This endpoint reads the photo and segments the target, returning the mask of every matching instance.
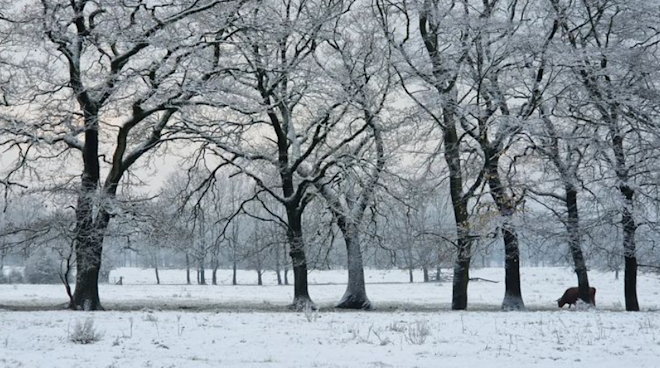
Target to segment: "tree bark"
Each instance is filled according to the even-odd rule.
[[[519,242],[517,234],[513,226],[510,221],[515,211],[516,204],[510,194],[508,194],[502,184],[499,172],[499,152],[493,152],[483,141],[482,148],[485,158],[485,167],[491,195],[498,209],[499,214],[503,219],[501,230],[503,238],[505,253],[505,295],[501,306],[502,310],[524,310],[525,307],[521,291]]]
[[[453,66],[448,65],[442,56],[442,52],[438,46],[438,25],[433,15],[433,4],[430,0],[426,0],[420,9],[419,16],[419,31],[431,63],[432,73],[434,78],[433,85],[442,101],[442,119],[435,119],[443,133],[444,158],[449,170],[449,179],[450,193],[454,215],[457,237],[456,241],[457,253],[454,268],[454,275],[452,295],[452,310],[463,310],[467,308],[468,300],[469,266],[471,261],[472,243],[470,232],[467,202],[475,185],[470,190],[464,193],[460,148],[460,141],[456,127],[457,92],[455,84],[451,80]]]
[[[625,199],[624,208],[622,218],[624,238],[623,242],[624,252],[624,289],[626,308],[627,311],[640,311],[637,295],[637,266],[635,237],[636,225],[632,212],[634,191],[626,185],[621,185],[621,191]]]
[[[159,269],[157,261],[154,266],[155,271],[155,275],[157,283],[157,285],[160,285]]]
[[[366,289],[362,256],[358,230],[356,225],[348,223],[345,220],[337,218],[337,223],[344,237],[347,251],[347,257],[348,279],[346,291],[337,305],[336,308],[353,309],[361,309],[368,310],[372,309],[372,305],[367,296]]]
[[[576,275],[578,280],[579,298],[585,302],[593,305],[593,300],[591,300],[590,288],[586,263],[583,254],[581,244],[581,231],[579,223],[579,215],[577,199],[577,190],[571,185],[566,185],[566,203],[568,216],[568,220],[566,225],[569,238],[568,242],[575,268]]]
[[[83,149],[83,170],[81,182],[81,187],[78,197],[76,211],[77,232],[76,237],[76,265],[77,269],[75,290],[69,308],[77,310],[102,310],[98,290],[98,280],[101,263],[103,235],[109,221],[109,215],[102,209],[98,215],[98,219],[95,219],[95,205],[94,200],[100,178],[100,174],[98,154],[98,111],[88,100],[80,103],[84,111],[85,128],[85,143]]]
[[[212,285],[217,285],[217,273],[219,266],[218,253],[217,248],[214,252],[212,262],[213,262],[212,279]]]
[[[98,293],[98,277],[101,265],[102,246],[99,239],[90,239],[84,242],[80,241],[76,254],[77,269],[75,290],[70,305],[71,309],[88,311],[103,310]]]
[[[232,263],[232,285],[237,285],[237,262],[235,256]]]
[[[275,271],[277,279],[277,283],[278,285],[282,285],[283,283],[281,274],[280,255],[279,247],[276,247],[275,252]]]
[[[188,253],[187,252],[185,256],[186,262],[186,281],[189,286],[191,284],[190,271],[190,262]]]
[[[212,285],[217,285],[217,275],[218,267],[218,263],[217,260],[214,264],[214,267],[212,273]]]
[[[626,164],[626,157],[624,146],[623,137],[618,126],[618,110],[616,105],[610,107],[612,111],[609,118],[610,133],[612,138],[612,146],[615,158],[615,170],[619,184],[618,188],[623,198],[622,215],[621,221],[623,228],[624,270],[624,291],[626,307],[626,311],[640,311],[637,295],[637,266],[635,236],[637,226],[634,217],[634,199],[635,191],[629,184],[630,179],[629,174],[629,169]]]
[[[469,221],[467,204],[467,200],[463,191],[462,169],[461,168],[459,146],[460,145],[455,124],[455,114],[447,109],[444,109],[444,120],[446,125],[443,127],[445,154],[445,159],[449,168],[450,178],[450,194],[454,211],[454,215],[457,237],[457,257],[454,265],[452,299],[452,310],[467,310],[468,298],[469,269],[471,260],[472,242],[469,231]]]
[[[302,229],[301,214],[295,209],[287,208],[288,222],[287,236],[290,248],[290,256],[292,260],[294,279],[294,299],[291,308],[295,310],[303,310],[307,308],[316,308],[310,297],[308,291],[308,281],[306,255],[305,255]]]
[[[205,274],[204,264],[200,264],[199,273],[199,284],[202,285],[206,285]],[[202,261],[200,260],[200,262],[204,262]]]
[[[503,234],[505,249],[505,295],[502,304],[502,310],[524,310],[525,307],[521,291],[520,266],[519,253],[519,244],[517,234],[512,226],[505,222],[501,230]]]

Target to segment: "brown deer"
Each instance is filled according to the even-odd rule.
[[[557,299],[558,307],[561,308],[566,304],[568,304],[569,308],[573,305],[575,305],[579,296],[579,291],[578,287],[572,287],[567,289],[564,293],[561,298]],[[590,297],[594,307],[596,304],[595,298],[596,290],[594,287],[590,287]]]

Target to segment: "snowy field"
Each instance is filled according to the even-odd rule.
[[[166,285],[155,285],[153,270],[125,269],[114,270],[110,279],[123,277],[124,285],[100,285],[102,304],[110,311],[93,313],[57,310],[67,301],[61,285],[0,285],[0,367],[51,367],[55,368],[94,367],[365,367],[522,367],[660,367],[660,277],[640,274],[638,291],[642,313],[623,312],[623,279],[615,280],[613,273],[590,272],[591,284],[597,288],[597,308],[585,311],[558,310],[555,301],[565,288],[576,283],[570,268],[522,268],[523,295],[530,312],[498,312],[503,292],[503,271],[499,269],[472,270],[471,276],[495,280],[500,283],[470,282],[470,311],[450,312],[451,283],[407,283],[407,272],[367,270],[368,294],[377,309],[372,312],[337,311],[331,308],[344,292],[345,273],[340,271],[310,272],[310,295],[321,308],[319,312],[297,313],[287,311],[285,307],[292,300],[292,286],[274,286],[274,275],[267,273],[264,286],[256,286],[256,273],[239,271],[239,286],[228,285],[232,273],[222,270],[219,286],[181,285],[186,276],[180,271],[161,271],[161,280]],[[75,326],[93,318],[95,329],[103,335],[98,342],[86,345],[70,342]]]

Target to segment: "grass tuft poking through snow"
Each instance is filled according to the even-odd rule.
[[[407,326],[405,334],[405,338],[407,342],[413,345],[423,345],[430,334],[430,330],[429,325],[427,320],[417,320]]]
[[[86,345],[87,344],[92,344],[101,340],[103,336],[103,333],[97,330],[94,326],[94,318],[88,318],[83,322],[77,320],[73,326],[73,330],[69,332],[68,337],[69,341],[73,342],[73,343]]]

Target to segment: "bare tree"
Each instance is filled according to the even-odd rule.
[[[583,182],[581,171],[593,155],[588,149],[594,132],[587,124],[575,124],[571,126],[556,123],[550,111],[557,113],[561,110],[561,106],[548,107],[549,101],[539,107],[540,122],[537,128],[530,128],[533,150],[541,156],[544,161],[549,163],[550,169],[542,171],[548,173],[538,187],[529,189],[533,194],[532,198],[547,208],[565,227],[565,235],[573,261],[574,267],[577,277],[580,298],[587,303],[594,304],[591,299],[586,260],[583,252],[583,227],[580,220],[579,195]]]
[[[303,232],[303,212],[314,197],[310,190],[335,162],[333,155],[369,127],[364,123],[344,121],[347,96],[336,94],[331,80],[324,76],[320,65],[324,61],[318,47],[331,33],[336,19],[347,11],[349,4],[331,1],[312,3],[293,1],[256,3],[241,16],[238,28],[231,36],[236,46],[235,58],[243,67],[233,72],[231,78],[219,81],[218,90],[231,92],[232,97],[227,100],[225,95],[220,95],[226,106],[212,116],[222,116],[227,122],[212,120],[211,115],[192,117],[186,121],[183,130],[207,143],[206,149],[216,155],[223,165],[231,164],[239,173],[251,178],[262,192],[271,196],[284,208],[284,217],[273,214],[286,229],[294,273],[294,293],[293,308],[300,309],[313,304],[309,295],[307,279],[307,260]],[[224,132],[218,137],[218,127],[224,125],[232,128],[235,140],[222,139]]]
[[[400,56],[401,61],[394,64],[403,82],[405,92],[419,109],[420,119],[431,121],[439,128],[442,134],[442,144],[436,155],[442,155],[449,172],[449,191],[454,214],[456,233],[456,260],[454,266],[454,276],[452,302],[452,309],[458,310],[467,309],[468,295],[469,270],[472,253],[473,235],[471,231],[469,209],[468,204],[482,184],[484,179],[483,169],[477,168],[476,175],[471,177],[466,174],[479,158],[471,157],[466,160],[463,155],[466,145],[465,136],[460,132],[462,113],[459,104],[458,80],[461,68],[466,61],[469,51],[470,40],[469,23],[463,19],[463,15],[469,11],[467,1],[460,4],[449,4],[441,1],[427,0],[422,3],[414,6],[405,1],[396,3],[381,1],[377,3],[384,32]],[[424,57],[418,57],[416,53],[420,46],[424,49]],[[413,25],[414,19],[418,19],[418,28]]]
[[[338,81],[347,96],[353,96],[353,100],[349,102],[356,119],[362,119],[369,128],[368,133],[354,144],[344,147],[339,170],[327,180],[316,182],[316,186],[325,200],[343,236],[347,251],[348,282],[346,292],[337,305],[338,308],[371,309],[371,303],[366,294],[360,237],[361,228],[366,208],[372,203],[381,172],[385,169],[386,155],[383,134],[386,127],[381,116],[393,88],[394,80],[389,62],[388,50],[372,14],[368,8],[364,9],[359,7],[341,21],[354,25],[348,28],[338,20],[336,28],[344,30],[341,34],[335,34],[334,39],[328,41],[329,53],[328,58],[335,58],[340,67],[325,71]]]
[[[81,154],[82,160],[69,156],[66,161],[69,166],[81,163],[81,182],[76,205],[76,251],[77,279],[71,309],[102,310],[98,294],[98,278],[105,230],[118,209],[114,203],[122,178],[135,163],[164,142],[169,140],[168,125],[187,106],[198,102],[205,83],[219,72],[217,62],[199,67],[188,62],[192,54],[217,54],[218,43],[209,43],[194,29],[179,26],[197,14],[223,6],[215,30],[222,29],[237,5],[228,1],[197,1],[185,6],[176,1],[153,5],[141,2],[131,3],[120,1],[101,3],[84,0],[65,2],[45,0],[27,7],[12,15],[18,22],[14,34],[23,47],[39,47],[27,60],[13,64],[14,72],[23,76],[28,93],[24,96],[13,96],[9,103],[14,108],[5,110],[3,118],[12,122],[13,144],[23,147],[23,161],[40,159],[39,154],[31,154],[31,150],[55,151],[49,156],[65,156],[69,150]],[[105,164],[107,176],[102,181],[101,174]],[[108,146],[112,147],[109,153],[103,152]],[[26,54],[15,53],[15,59]],[[30,111],[22,115],[18,111]]]
[[[649,2],[608,0],[574,4],[559,0],[549,0],[558,21],[570,69],[577,81],[582,92],[581,99],[572,104],[571,117],[597,126],[599,141],[606,149],[601,149],[602,158],[615,176],[613,183],[619,193],[620,226],[623,232],[623,254],[625,262],[624,289],[627,311],[639,311],[637,295],[637,248],[635,238],[639,224],[635,217],[639,215],[638,200],[641,192],[637,184],[645,174],[645,161],[657,155],[654,143],[658,132],[653,115],[653,106],[657,106],[657,98],[648,94],[649,83],[653,84],[658,68],[656,47],[660,39],[660,33],[654,27],[658,20],[657,9]]]

